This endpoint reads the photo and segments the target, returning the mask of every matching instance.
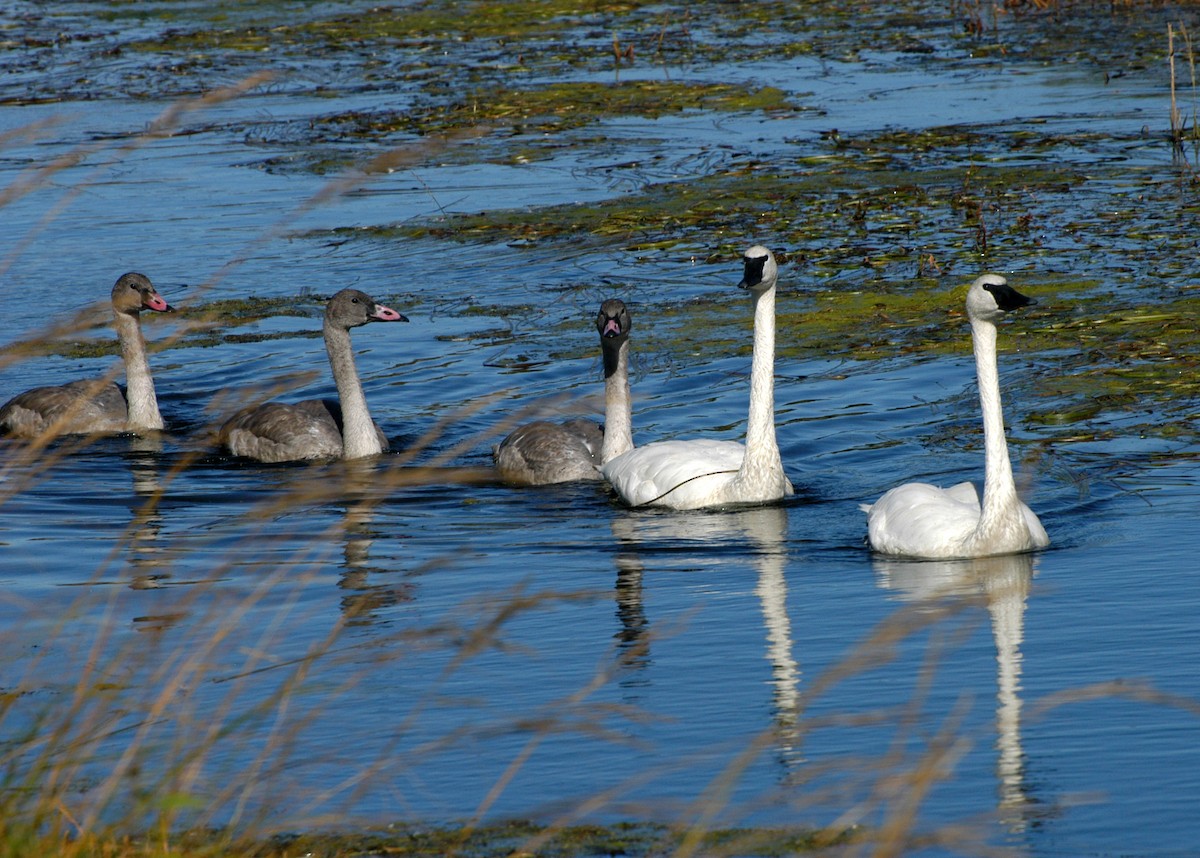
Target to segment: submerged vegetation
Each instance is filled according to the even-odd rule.
[[[358,138],[367,140],[382,139],[401,131],[418,135],[444,133],[481,125],[506,134],[557,134],[615,117],[634,115],[651,118],[686,110],[735,111],[781,111],[794,109],[786,95],[775,87],[763,87],[752,91],[740,86],[717,83],[692,83],[665,81],[634,81],[605,84],[590,82],[553,83],[533,88],[471,93],[463,101],[400,111],[338,114],[317,118],[315,143]]]
[[[966,351],[954,290],[981,268],[999,267],[1042,299],[1043,307],[1012,336],[1026,354],[1040,354],[1038,404],[1023,419],[1073,434],[1098,413],[1124,412],[1146,431],[1194,436],[1200,428],[1191,344],[1194,301],[1186,284],[1200,282],[1200,257],[1191,225],[1200,209],[1199,183],[1185,143],[1195,135],[1196,72],[1185,11],[1158,4],[981,7],[910,1],[849,9],[840,4],[719,4],[677,16],[652,3],[427,3],[304,10],[272,2],[216,4],[203,13],[174,4],[130,3],[99,13],[93,30],[74,31],[48,9],[25,16],[25,40],[5,42],[0,62],[43,57],[48,47],[104,64],[106,54],[139,71],[97,75],[87,86],[137,94],[190,92],[189,82],[279,63],[272,87],[303,88],[312,76],[290,74],[293,63],[331,68],[313,94],[378,93],[378,105],[241,128],[262,169],[340,175],[367,164],[384,145],[469,133],[469,144],[431,149],[438,162],[526,164],[604,148],[606,125],[634,116],[654,124],[685,112],[722,113],[760,123],[807,108],[804,96],[771,85],[713,80],[715,63],[815,55],[834,63],[857,59],[863,50],[897,50],[924,63],[969,63],[1000,75],[1010,58],[1069,60],[1117,80],[1128,68],[1171,59],[1172,102],[1136,136],[1120,139],[1035,117],[1014,127],[960,126],[893,128],[854,134],[832,128],[770,154],[714,148],[698,153],[712,167],[679,180],[640,181],[638,160],[606,167],[626,191],[595,202],[445,215],[404,223],[309,234],[311,240],[390,242],[414,239],[519,246],[586,241],[653,261],[688,258],[727,267],[744,235],[766,235],[787,264],[781,357],[823,356],[863,361]],[[193,309],[196,326],[171,339],[171,347],[315,335],[298,329],[234,332],[235,327],[290,313],[285,300],[255,305],[212,303]],[[712,330],[691,308],[648,297],[646,309],[662,321],[641,348],[668,353]],[[111,337],[22,346],[81,359],[113,353]],[[1182,158],[1178,175],[1143,167],[1173,152]],[[52,72],[35,79],[70,97],[73,85]],[[1074,152],[1123,152],[1083,169]],[[474,301],[455,310],[465,316],[496,312]],[[120,35],[135,22],[144,34],[130,41]],[[709,346],[733,348],[728,336],[716,334]],[[41,27],[57,30],[53,42],[37,37]],[[1077,271],[1081,248],[1094,268]]]
[[[73,858],[205,858],[233,854],[248,858],[293,858],[297,856],[320,856],[324,858],[368,858],[403,855],[407,858],[442,858],[453,855],[475,858],[509,858],[520,855],[560,858],[594,855],[616,855],[639,858],[677,853],[688,839],[688,832],[650,823],[577,826],[552,826],[517,820],[493,825],[446,827],[395,825],[379,833],[315,833],[279,835],[262,841],[228,840],[219,832],[195,832],[173,841],[168,849],[160,841],[131,839],[122,844],[84,842],[70,853]],[[706,832],[695,845],[705,856],[758,858],[809,854],[852,842],[852,834],[761,829],[734,829]],[[58,854],[58,844],[51,842],[46,847]]]

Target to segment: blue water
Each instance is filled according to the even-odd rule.
[[[154,780],[215,724],[248,719],[204,752],[205,766],[186,787],[221,822],[261,812],[280,827],[518,816],[785,825],[880,824],[916,794],[915,771],[936,758],[938,777],[920,802],[915,830],[931,833],[964,822],[974,839],[1030,855],[1185,855],[1195,848],[1200,769],[1195,501],[1199,471],[1194,445],[1142,436],[1110,414],[1080,428],[1078,440],[1019,420],[1054,383],[1026,372],[1032,357],[1015,348],[1000,356],[1020,486],[1054,541],[1041,555],[970,563],[893,563],[870,556],[858,507],[904,479],[955,482],[983,475],[968,345],[953,357],[850,362],[809,355],[779,359],[776,400],[779,443],[798,496],[781,506],[724,513],[625,511],[600,484],[517,490],[478,476],[503,428],[546,402],[569,414],[598,407],[599,363],[589,319],[604,296],[623,296],[634,312],[635,437],[739,436],[746,412],[748,355],[672,347],[643,305],[708,301],[733,338],[749,338],[749,316],[734,264],[705,264],[684,254],[571,244],[482,246],[433,240],[332,242],[303,230],[392,223],[450,213],[603,199],[649,182],[699,175],[741,152],[777,153],[832,126],[848,130],[1042,118],[1054,126],[1128,134],[1162,106],[1161,80],[1142,77],[1121,89],[1026,68],[1000,77],[913,69],[882,56],[827,76],[814,64],[745,68],[745,76],[811,93],[823,113],[770,120],[701,115],[611,123],[653,153],[669,141],[670,159],[614,172],[608,152],[573,152],[539,164],[422,167],[353,186],[353,193],[304,211],[326,179],[254,168],[265,152],[242,134],[239,123],[329,111],[328,101],[282,92],[219,106],[196,133],[155,141],[115,160],[108,145],[6,205],[0,229],[7,342],[39,332],[51,318],[103,297],[120,271],[146,270],[170,302],[185,306],[241,295],[294,297],[304,316],[266,319],[237,332],[266,334],[317,329],[321,295],[354,284],[409,316],[412,324],[356,330],[354,343],[373,412],[400,451],[365,466],[258,466],[213,454],[203,430],[247,388],[281,379],[295,399],[331,391],[319,339],[290,338],[177,348],[151,355],[161,404],[173,431],[159,444],[114,437],[71,451],[38,472],[10,445],[0,450],[0,626],[4,688],[26,693],[2,721],[10,737],[82,688],[99,689],[97,755],[79,768],[73,799],[86,806],[135,745],[144,763],[114,787],[120,796]],[[27,167],[107,134],[140,130],[165,104],[82,102],[0,109],[0,132],[52,117],[61,123],[0,151],[5,184],[13,188]],[[112,360],[34,357],[0,365],[0,390],[13,391],[103,371]],[[781,273],[781,312],[819,285],[797,264]],[[1170,171],[1165,149],[1132,155],[1142,170]],[[182,329],[179,319],[147,320],[152,342]],[[222,786],[251,777],[244,812]],[[1034,294],[1037,268],[1012,259]],[[1077,250],[1078,267],[1116,263]],[[978,854],[972,841],[928,852]]]

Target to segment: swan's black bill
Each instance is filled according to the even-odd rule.
[[[1003,311],[1007,312],[1036,304],[1036,300],[1020,293],[1006,283],[1002,284],[985,284],[984,288],[993,295],[998,307]]]
[[[752,288],[760,284],[763,278],[763,272],[768,258],[766,255],[757,257],[743,256],[744,268],[744,274],[743,278],[737,287],[745,289]]]

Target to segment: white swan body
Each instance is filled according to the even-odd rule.
[[[547,421],[537,421],[517,428],[493,449],[493,459],[500,477],[508,482],[527,485],[542,485],[601,478],[599,465],[632,448],[632,419],[628,372],[628,340],[631,327],[630,314],[620,299],[607,299],[602,304],[595,323],[600,334],[605,376],[605,425],[603,429],[592,421],[576,417],[561,424]]]
[[[623,503],[633,507],[654,506],[685,510],[776,501],[794,492],[784,472],[774,426],[774,362],[776,261],[770,250],[757,244],[744,252],[744,276],[738,287],[752,291],[754,306],[754,335],[749,412],[745,445],[732,441],[700,439],[656,442],[627,452],[602,466],[602,471]]]
[[[34,438],[49,432],[56,434],[105,434],[163,429],[164,425],[159,410],[140,325],[140,311],[168,312],[173,311],[144,274],[130,272],[121,276],[114,285],[111,294],[115,326],[125,366],[127,385],[125,392],[113,382],[103,379],[80,380],[59,386],[39,387],[19,394],[0,407],[0,431],[17,437]]]
[[[349,329],[375,321],[409,321],[402,314],[378,303],[359,290],[343,289],[329,300],[324,315],[323,334],[338,394],[338,401],[321,399],[307,400],[294,404],[269,402],[244,408],[226,421],[220,429],[219,440],[231,454],[268,462],[279,462],[310,459],[339,458],[352,459],[379,454],[388,447],[387,438],[371,418],[350,346]]]
[[[871,547],[882,554],[929,559],[969,558],[1023,552],[1045,547],[1050,541],[1036,514],[1018,498],[1005,439],[996,354],[996,322],[1007,312],[1034,302],[1008,285],[1004,277],[987,273],[973,281],[967,296],[967,313],[971,324],[985,440],[985,480],[982,504],[973,483],[966,482],[944,489],[925,483],[906,483],[887,492],[875,504],[860,507],[868,514],[868,540]]]

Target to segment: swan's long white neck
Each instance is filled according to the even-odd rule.
[[[137,314],[117,312],[115,316],[115,325],[125,366],[127,385],[127,428],[131,430],[145,429],[162,430],[164,425],[157,403],[156,394],[146,353],[145,345],[140,326],[140,320]]]
[[[615,367],[610,372],[608,365],[610,359],[606,349],[605,360],[606,367],[605,390],[605,429],[600,458],[600,465],[605,464],[621,454],[633,449],[632,430],[632,409],[628,370],[629,341],[627,337],[616,350]]]
[[[754,293],[754,334],[751,373],[750,399],[744,460],[734,481],[743,486],[761,486],[779,482],[783,477],[782,461],[776,438],[774,412],[775,293],[776,289],[773,283],[768,289]]]
[[[332,371],[338,392],[342,415],[343,457],[349,459],[380,454],[382,450],[367,404],[365,396],[357,371],[352,351],[349,330],[325,322],[323,329],[323,334]]]
[[[992,322],[972,320],[973,344],[984,433],[985,453],[985,470],[984,493],[981,517],[976,533],[980,535],[988,534],[1008,517],[1021,515],[1006,441],[997,364],[997,328]]]

